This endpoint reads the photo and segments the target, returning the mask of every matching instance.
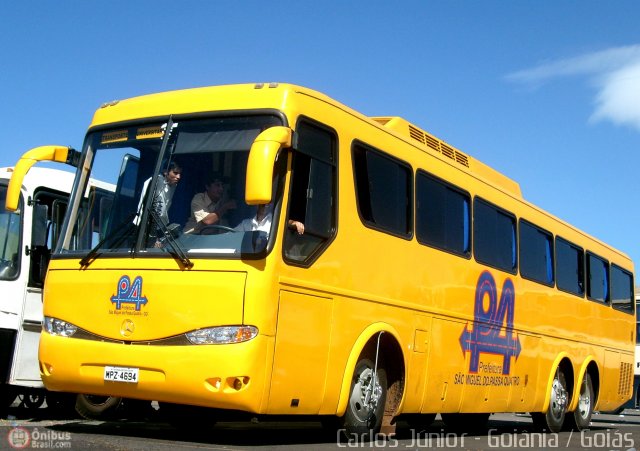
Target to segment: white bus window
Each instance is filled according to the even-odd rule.
[[[3,185],[0,189],[0,280],[12,280],[18,277],[19,273],[20,242],[21,238],[21,223],[22,199],[18,208],[15,212],[10,212],[5,209],[5,203],[7,187]]]

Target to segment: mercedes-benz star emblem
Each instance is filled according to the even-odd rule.
[[[133,333],[135,329],[135,325],[133,321],[129,319],[127,319],[123,321],[121,325],[120,332],[123,337],[130,337]]]

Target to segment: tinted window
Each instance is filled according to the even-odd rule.
[[[336,160],[335,155],[336,139],[332,132],[306,122],[301,122],[297,127],[298,139],[297,151],[293,155],[289,208],[287,220],[298,221],[304,224],[304,232],[301,236],[294,228],[288,227],[285,232],[284,245],[284,256],[290,262],[308,264],[317,257],[335,235],[336,225]]]
[[[458,254],[466,256],[470,254],[470,200],[469,195],[456,187],[421,171],[417,174],[416,187],[416,232],[417,240],[421,243]]]
[[[625,311],[629,313],[633,313],[634,302],[633,293],[633,279],[631,274],[615,265],[611,265],[611,300],[614,308]]]
[[[562,290],[572,293],[578,296],[584,296],[584,251],[579,247],[561,238],[556,238],[556,269],[557,287]]]
[[[588,253],[587,256],[587,296],[593,300],[605,303],[609,301],[609,289],[608,262],[592,254]]]
[[[359,213],[365,225],[397,235],[407,236],[411,235],[411,224],[412,220],[411,211],[411,170],[407,165],[381,152],[356,144],[353,149],[353,160],[355,176],[357,201]]]
[[[531,224],[521,219],[519,233],[519,255],[520,259],[519,264],[521,275],[526,278],[548,285],[553,285],[554,281],[553,266],[553,238],[550,233]]]
[[[516,268],[516,250],[515,217],[511,214],[492,205],[476,197],[474,201],[474,253],[477,261],[509,272],[514,272]]]

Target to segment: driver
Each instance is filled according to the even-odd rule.
[[[217,225],[228,226],[225,216],[229,209],[236,209],[236,201],[232,199],[225,199],[224,194],[224,182],[222,177],[216,174],[212,174],[207,180],[205,184],[205,191],[194,196],[191,202],[191,215],[184,228],[184,233],[189,233],[198,234],[206,227],[210,225]]]

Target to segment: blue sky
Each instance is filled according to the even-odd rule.
[[[41,1],[23,0],[4,3],[0,21],[0,119],[3,147],[0,156],[0,166],[12,165],[26,149],[45,144],[63,144],[80,148],[94,110],[105,101],[172,89],[242,82],[291,82],[319,90],[367,115],[399,115],[520,182],[525,199],[629,254],[640,264],[638,172],[640,168],[640,3],[634,0],[516,1],[499,0],[387,1],[310,0],[257,2],[253,1]]]

